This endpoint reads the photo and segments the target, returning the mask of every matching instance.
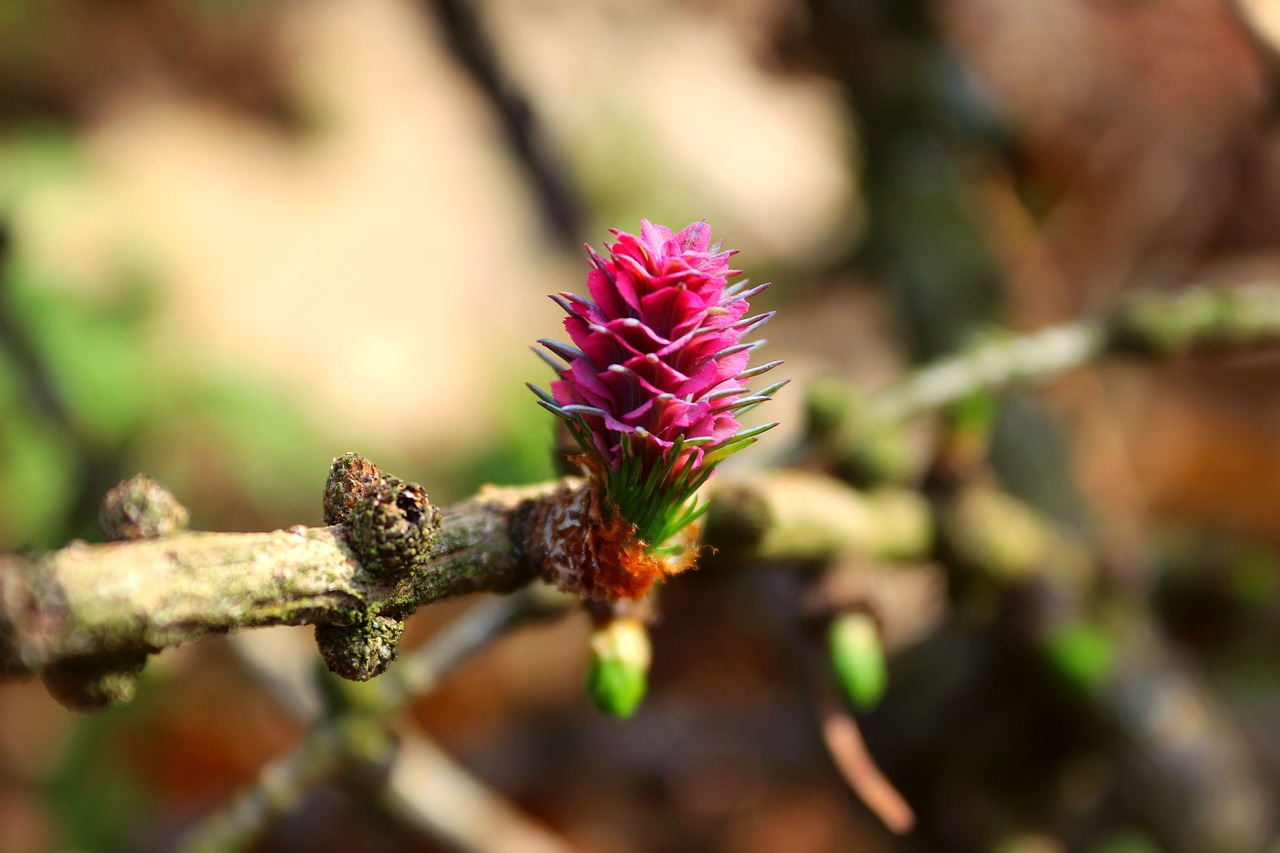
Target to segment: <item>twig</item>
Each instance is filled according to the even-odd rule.
[[[505,72],[473,4],[464,0],[420,0],[420,5],[439,23],[458,61],[493,104],[514,150],[530,179],[547,220],[557,236],[568,244],[580,239],[582,213],[563,165],[554,154],[535,112],[524,95]]]
[[[819,713],[822,735],[833,761],[843,777],[864,804],[893,832],[900,835],[909,832],[915,825],[915,813],[899,792],[883,774],[868,750],[855,720],[828,695],[819,698]]]
[[[218,853],[243,849],[266,829],[272,821],[291,810],[314,786],[334,777],[347,763],[369,763],[385,758],[390,747],[385,720],[411,699],[429,690],[464,661],[522,623],[564,612],[567,599],[548,596],[545,590],[532,587],[505,598],[489,599],[471,610],[401,662],[384,677],[368,684],[336,683],[343,707],[316,723],[292,752],[268,765],[254,785],[239,794],[229,805],[211,815],[186,836],[179,848],[184,853]],[[399,680],[391,674],[405,669],[409,674]]]
[[[506,591],[528,582],[533,572],[517,553],[516,511],[533,491],[490,492],[444,511],[444,524],[426,565],[406,580],[395,581],[370,575],[351,549],[342,527],[310,528],[301,526],[267,533],[187,533],[155,539],[99,545],[75,544],[39,557],[0,555],[0,671],[10,675],[38,671],[56,661],[124,650],[151,652],[211,634],[271,625],[325,624],[352,625],[369,614],[391,609],[409,613],[419,604],[476,591]]]
[[[77,543],[42,556],[0,555],[0,671],[10,676],[41,671],[61,662],[85,662],[103,656],[141,656],[207,635],[273,625],[358,626],[384,613],[400,617],[433,600],[478,591],[508,592],[530,582],[537,573],[522,550],[530,505],[559,486],[552,483],[521,489],[485,489],[472,500],[445,510],[440,530],[426,562],[401,579],[372,574],[353,551],[345,527],[295,528],[267,533],[183,533],[145,540],[92,545]],[[926,503],[903,489],[864,494],[825,476],[795,472],[780,472],[721,483],[708,524],[708,544],[735,553],[768,558],[814,559],[851,550],[887,558],[920,556],[929,550],[931,523]],[[105,669],[118,672],[125,664],[114,660]]]
[[[876,397],[872,402],[873,416],[892,422],[902,422],[920,414],[950,405],[980,391],[991,391],[1026,382],[1043,381],[1080,366],[1095,358],[1103,351],[1106,339],[1098,323],[1081,322],[1050,328],[1024,336],[985,342],[955,356],[945,358],[925,366]]]
[[[0,219],[0,357],[7,361],[13,370],[17,391],[27,411],[39,420],[42,426],[59,434],[75,457],[71,470],[76,472],[77,482],[65,514],[67,533],[79,530],[88,520],[103,491],[119,478],[119,452],[93,436],[77,418],[51,370],[40,348],[10,304],[10,258],[12,247],[12,235],[7,221]]]
[[[361,701],[361,706],[383,715],[395,712],[414,699],[430,692],[462,662],[514,628],[532,621],[554,617],[564,613],[577,599],[542,585],[532,585],[509,596],[489,600],[474,608],[427,643],[404,658],[382,678],[365,686],[351,686],[371,693],[375,698]]]
[[[1161,839],[1165,850],[1182,851],[1263,849],[1273,835],[1277,810],[1273,793],[1259,769],[1254,746],[1205,683],[1170,646],[1144,610],[1134,608],[1125,613],[1123,630],[1113,632],[1116,659],[1112,672],[1097,687],[1094,696],[1100,714],[1119,737],[1116,753],[1120,783]]]
[[[382,797],[385,806],[405,823],[463,850],[479,853],[568,853],[570,849],[566,844],[522,815],[502,798],[474,778],[431,742],[422,737],[406,736],[402,740]]]
[[[954,404],[978,392],[999,390],[1016,384],[1045,381],[1107,355],[1165,357],[1191,351],[1234,349],[1280,345],[1280,285],[1265,284],[1239,287],[1196,288],[1175,294],[1145,294],[1128,300],[1105,319],[1071,323],[1028,334],[984,341],[960,353],[928,364],[872,399],[870,421],[899,423],[926,412]]]
[[[290,753],[269,763],[262,771],[256,784],[241,794],[186,836],[176,848],[181,853],[220,853],[244,849],[275,820],[288,812],[310,791],[335,775],[348,751],[341,726],[330,723],[314,726],[303,741]]]

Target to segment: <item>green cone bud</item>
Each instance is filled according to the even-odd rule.
[[[647,629],[639,619],[619,617],[594,630],[590,639],[590,661],[586,683],[587,688],[598,710],[607,715],[622,718],[630,717],[638,707],[647,690],[647,675],[651,661],[652,651]]]
[[[835,617],[829,626],[828,640],[834,675],[844,697],[855,710],[865,711],[877,706],[885,691],[887,683],[886,663],[877,625],[870,614],[863,612],[850,612]]]

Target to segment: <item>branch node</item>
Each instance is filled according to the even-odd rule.
[[[327,525],[344,524],[348,522],[357,503],[380,484],[384,476],[381,470],[365,457],[353,452],[347,452],[333,459],[324,494],[324,520]]]
[[[398,656],[398,643],[404,628],[403,620],[382,614],[373,616],[361,624],[349,626],[327,624],[316,626],[315,637],[321,655],[330,671],[347,680],[363,682],[382,674]]]
[[[66,708],[79,711],[98,711],[109,706],[130,703],[135,696],[138,677],[146,663],[148,655],[147,651],[123,651],[112,654],[94,655],[63,659],[50,663],[40,670],[40,679],[52,697]]]
[[[429,502],[427,494],[421,486],[384,475],[382,482],[363,499],[358,501],[348,522],[348,539],[366,570],[377,577],[395,579],[407,577],[415,570],[426,564],[434,547],[440,524],[440,512]]]
[[[141,648],[67,657],[49,662],[39,670],[41,680],[52,697],[65,707],[80,711],[93,711],[132,701],[136,693],[138,678],[153,648]],[[147,475],[140,473],[112,488],[104,497],[100,507],[99,518],[106,540],[129,541],[162,537],[186,530],[189,522],[189,512],[168,489]]]
[[[622,599],[639,600],[662,578],[691,567],[697,552],[692,546],[697,536],[697,525],[689,525],[674,540],[688,546],[681,555],[665,558],[649,553],[647,544],[636,536],[636,528],[609,507],[599,485],[593,480],[567,483],[549,497],[536,503],[524,519],[523,552],[540,577],[564,591],[580,595],[584,598],[611,601]]]
[[[99,514],[99,521],[105,537],[110,541],[120,541],[156,538],[185,530],[189,523],[189,512],[167,488],[145,474],[140,473],[111,489],[103,498]]]
[[[403,579],[426,563],[435,545],[441,519],[438,509],[430,503],[426,492],[419,484],[404,482],[383,472],[366,458],[354,453],[347,453],[333,460],[324,495],[324,515],[327,523],[347,525],[347,538],[366,570],[378,578]]]

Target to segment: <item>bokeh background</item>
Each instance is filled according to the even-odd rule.
[[[8,249],[0,285],[0,550],[26,550],[95,538],[96,501],[116,481],[144,469],[180,495],[200,529],[251,530],[320,521],[320,492],[331,457],[355,449],[451,503],[485,482],[522,483],[552,476],[552,425],[522,385],[546,376],[527,344],[559,333],[559,312],[544,294],[580,286],[587,267],[580,247],[647,218],[676,228],[705,217],[752,280],[772,280],[768,353],[795,382],[763,415],[782,422],[741,464],[780,461],[800,435],[807,384],[828,376],[864,392],[996,328],[1027,330],[1105,310],[1135,288],[1175,290],[1197,282],[1275,280],[1280,266],[1280,10],[1267,0],[1068,0],[696,0],[0,0],[0,214]],[[1248,807],[1221,815],[1220,850],[1257,850],[1274,837],[1280,792],[1280,359],[1256,353],[1158,366],[1113,365],[1003,400],[990,462],[1005,487],[1097,545],[1204,698],[1241,761],[1146,765],[1053,670],[1018,647],[1019,588],[957,601],[952,619],[892,663],[887,701],[863,721],[872,750],[921,816],[914,835],[892,838],[847,790],[827,758],[780,622],[759,574],[723,565],[679,580],[665,595],[649,700],[625,725],[596,717],[582,691],[587,623],[581,616],[507,638],[414,708],[411,719],[470,770],[576,849],[593,851],[1186,850],[1187,790],[1153,777],[1183,773],[1207,788],[1249,790]],[[85,718],[60,709],[36,683],[0,685],[0,851],[159,850],[293,743],[301,731],[224,640],[211,640],[154,658],[134,704]],[[264,850],[442,850],[345,790],[325,789],[261,843]],[[471,604],[450,601],[414,616],[407,642],[417,643]],[[1197,706],[1159,708],[1168,739],[1200,730]],[[283,649],[309,643],[306,629],[259,632]],[[917,435],[923,476],[931,436]]]

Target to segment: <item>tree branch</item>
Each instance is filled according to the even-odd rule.
[[[119,651],[151,652],[211,634],[272,625],[353,625],[382,612],[405,613],[433,600],[482,590],[510,591],[533,579],[532,568],[518,555],[518,509],[542,490],[491,490],[445,511],[441,532],[425,564],[402,580],[372,575],[354,554],[343,525],[319,528],[296,527],[265,533],[186,533],[155,539],[91,545],[79,542],[60,550],[30,558],[0,554],[0,671],[10,675],[37,672],[56,661]]]
[[[338,774],[346,764],[375,764],[386,760],[394,747],[384,721],[414,698],[430,690],[464,661],[491,644],[494,640],[526,622],[565,612],[569,597],[551,595],[547,588],[534,586],[504,598],[491,599],[475,607],[405,659],[388,676],[370,683],[330,682],[338,693],[330,696],[329,712],[313,725],[301,742],[290,752],[265,767],[257,782],[192,830],[178,848],[185,853],[211,853],[243,849],[278,817],[290,811],[313,788]],[[399,786],[392,757],[391,796],[410,804],[414,798]]]
[[[438,516],[419,487],[399,482],[352,454],[336,459],[326,494],[326,517],[344,522],[316,529],[301,526],[265,533],[170,533],[186,511],[156,484],[136,479],[113,491],[103,515],[109,530],[156,537],[94,545],[79,543],[39,556],[0,555],[0,674],[40,674],[55,697],[72,708],[89,709],[129,699],[135,678],[150,653],[209,635],[274,625],[314,624],[326,664],[349,679],[364,680],[380,673],[395,656],[402,618],[422,604],[470,592],[509,592],[534,580],[541,572],[529,543],[545,533],[532,523],[539,501],[553,500],[565,481],[518,489],[486,488],[472,499],[440,512],[440,529],[402,540],[386,537],[408,525],[397,503],[409,499],[416,519],[434,524]],[[708,544],[746,557],[815,560],[850,551],[888,558],[921,556],[929,551],[932,527],[926,502],[902,489],[863,494],[827,477],[796,472],[776,472],[722,482],[708,525]],[[405,679],[430,679],[430,674],[406,665],[383,689],[417,690]],[[404,565],[398,547],[420,546],[426,553]]]
[[[426,738],[409,735],[402,739],[382,797],[383,805],[403,822],[449,844],[451,848],[478,853],[572,853],[569,845],[521,813],[502,797],[470,774],[442,750]]]
[[[897,423],[960,401],[975,393],[1050,379],[1104,356],[1121,355],[1164,357],[1195,350],[1221,350],[1280,344],[1280,284],[1246,286],[1192,289],[1172,295],[1152,293],[1137,296],[1120,305],[1109,317],[1065,324],[1025,335],[989,339],[955,355],[938,360],[918,370],[871,400],[872,419]]]

